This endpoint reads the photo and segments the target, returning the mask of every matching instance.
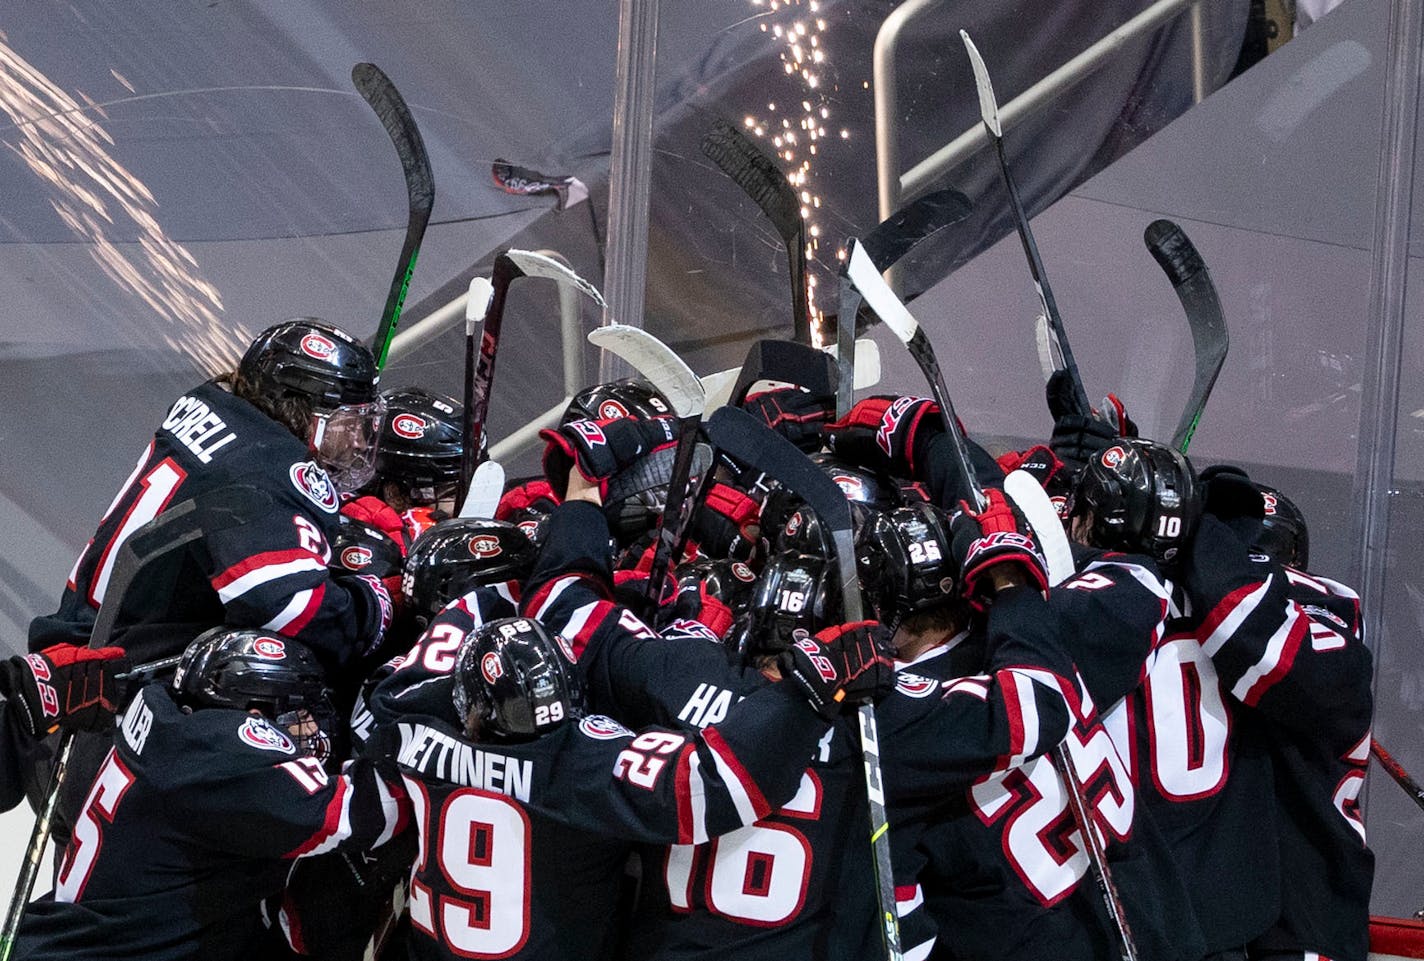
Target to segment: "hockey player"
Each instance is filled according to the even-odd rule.
[[[94,650],[72,645],[56,645],[39,652],[0,661],[0,812],[15,807],[23,797],[24,759],[33,741],[60,728],[71,730],[92,730],[111,726],[118,699],[115,674],[124,672],[124,651],[116,646]]]
[[[1358,595],[1343,584],[1305,571],[1309,540],[1303,517],[1293,503],[1276,489],[1253,483],[1240,469],[1222,465],[1203,471],[1206,511],[1186,562],[1183,580],[1195,611],[1202,612],[1196,635],[1233,699],[1245,705],[1266,730],[1273,776],[1273,803],[1257,802],[1273,809],[1279,844],[1281,875],[1279,918],[1250,944],[1251,958],[1294,959],[1326,957],[1343,961],[1364,961],[1368,953],[1369,899],[1374,865],[1357,802],[1369,756],[1372,707],[1370,653],[1364,644]]]
[[[54,893],[28,906],[13,956],[25,959],[143,958],[147,961],[217,961],[271,956],[280,945],[258,911],[261,900],[279,891],[293,859],[345,845],[370,848],[387,840],[408,820],[409,808],[399,781],[382,782],[372,761],[357,760],[332,777],[321,763],[329,708],[321,666],[300,644],[271,632],[220,627],[206,632],[188,646],[171,685],[154,683],[142,688],[119,720],[115,742],[92,785],[61,862]]]

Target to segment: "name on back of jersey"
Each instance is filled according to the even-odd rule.
[[[154,719],[153,711],[146,703],[144,697],[146,692],[141,691],[124,714],[121,723],[120,728],[123,738],[135,755],[141,754],[152,728]]]
[[[169,431],[177,442],[188,449],[200,462],[207,464],[211,462],[213,454],[236,439],[236,434],[229,429],[224,421],[210,409],[207,403],[185,394],[175,402],[163,423],[162,428]]]
[[[505,795],[527,803],[532,779],[532,761],[482,750],[441,731],[422,724],[401,722],[396,725],[401,739],[396,761],[401,767],[432,778]]]

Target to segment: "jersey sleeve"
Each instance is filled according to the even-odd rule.
[[[800,695],[783,685],[770,685],[737,703],[724,721],[697,732],[652,728],[633,735],[606,718],[588,718],[571,729],[566,756],[555,764],[558,782],[546,796],[556,799],[549,816],[572,820],[574,826],[635,842],[696,844],[760,820],[790,800],[800,785],[802,773],[829,726]],[[616,738],[607,737],[608,725],[621,732]],[[603,722],[603,732],[589,721]]]
[[[990,661],[985,673],[939,682],[901,671],[895,692],[877,706],[881,747],[887,767],[886,790],[893,803],[933,800],[967,788],[976,779],[1015,768],[1049,751],[1065,738],[1072,724],[1090,708],[1077,685],[1075,667],[1054,636],[1054,625],[1047,602],[1031,588],[1021,586],[998,595],[988,613]]]
[[[1168,589],[1146,558],[1109,554],[1088,561],[1076,576],[1050,591],[1049,604],[1061,633],[1061,642],[1074,661],[1094,701],[1104,712],[1143,682],[1150,656],[1164,636],[1169,603]]]

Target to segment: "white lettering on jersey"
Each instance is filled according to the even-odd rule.
[[[152,710],[145,702],[142,691],[124,714],[121,729],[123,736],[134,754],[141,754],[152,728],[154,717]]]
[[[396,763],[406,768],[449,782],[505,795],[527,803],[532,782],[532,762],[479,750],[446,734],[423,725],[400,723],[398,727],[401,741]]]
[[[210,410],[207,404],[195,398],[186,395],[176,401],[161,427],[172,434],[175,440],[187,448],[200,461],[205,464],[210,463],[215,452],[236,439],[236,434],[228,429],[224,421]]]
[[[679,720],[699,728],[703,728],[717,723],[725,719],[732,702],[732,692],[707,683],[700,683],[677,716]]]

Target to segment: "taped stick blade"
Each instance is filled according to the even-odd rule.
[[[960,34],[970,60],[975,79],[982,121],[995,138],[1002,138],[1002,132],[997,101],[992,87],[992,83],[985,62],[966,30],[961,30]]]
[[[706,398],[702,384],[685,362],[659,339],[639,328],[621,324],[610,324],[589,332],[588,340],[594,346],[607,350],[623,359],[664,395],[679,418],[700,417],[704,409]]]

